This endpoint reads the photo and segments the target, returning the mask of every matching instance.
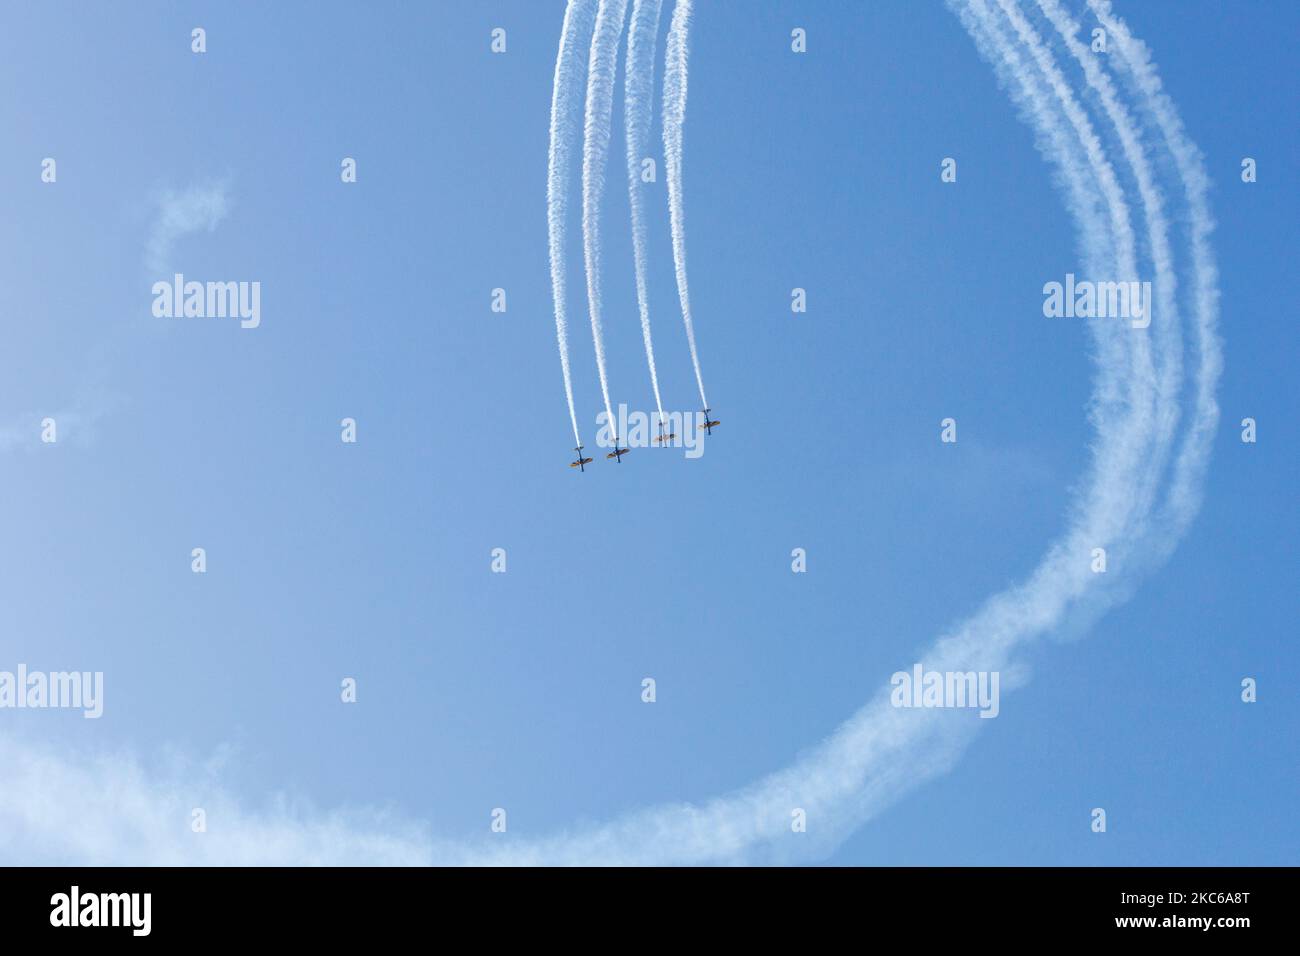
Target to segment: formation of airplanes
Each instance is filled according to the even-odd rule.
[[[568,464],[571,468],[575,467],[585,473],[585,466],[593,461],[593,457],[583,457],[583,446],[579,445],[575,450],[578,458]],[[662,445],[676,438],[675,432],[665,434],[663,422],[659,421],[659,434],[654,440],[655,444]],[[705,408],[703,412],[704,418],[703,426],[708,434],[712,435],[712,428],[720,425],[720,421],[709,419],[711,409]],[[612,459],[621,464],[621,457],[630,451],[628,447],[619,448],[616,441],[614,450],[606,454],[607,460]]]

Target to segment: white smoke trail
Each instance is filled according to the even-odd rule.
[[[1139,565],[1151,565],[1145,555],[1153,545],[1147,532],[1152,509],[1165,477],[1165,466],[1179,417],[1177,383],[1181,373],[1180,338],[1174,329],[1178,320],[1173,300],[1172,258],[1165,238],[1160,196],[1154,186],[1134,130],[1112,97],[1108,99],[1100,76],[1087,70],[1092,58],[1087,56],[1084,73],[1092,88],[1097,91],[1136,178],[1146,212],[1149,242],[1156,271],[1157,302],[1149,304],[1163,359],[1163,373],[1157,378],[1148,342],[1148,330],[1121,328],[1135,365],[1129,401],[1143,412],[1144,430],[1133,433],[1146,452],[1132,459],[1132,470],[1110,487],[1125,488],[1130,508],[1121,534],[1097,543],[1106,548],[1113,572],[1116,563],[1128,573],[1107,578],[1106,587],[1089,596],[1094,614],[1133,591]],[[1114,280],[1138,279],[1128,211],[1111,165],[1103,158],[1100,144],[1086,115],[1058,70],[1051,53],[1012,0],[997,0],[998,5],[1055,93],[1078,136],[1109,205],[1114,225],[1120,237]]]
[[[1195,278],[1193,291],[1199,364],[1195,379],[1195,415],[1175,463],[1173,483],[1168,500],[1160,515],[1159,551],[1151,559],[1163,561],[1199,510],[1214,432],[1218,423],[1219,411],[1215,395],[1223,361],[1217,330],[1218,306],[1217,269],[1208,241],[1215,224],[1206,199],[1209,183],[1200,151],[1187,137],[1176,107],[1165,92],[1146,45],[1131,34],[1124,20],[1115,16],[1109,0],[1088,0],[1089,6],[1114,41],[1115,60],[1142,101],[1175,164],[1184,187],[1190,222],[1190,249]]]
[[[1075,143],[1093,140],[1087,129],[1075,122],[1073,138],[1067,115],[1058,115],[1048,90],[1038,81],[1034,65],[1023,58],[995,20],[986,0],[950,0],[950,4],[1020,109],[1023,118],[1036,132],[1038,149],[1056,166],[1067,197],[1067,206],[1078,221],[1085,268],[1091,275],[1119,272],[1119,262],[1131,259],[1132,242],[1118,240],[1116,232],[1127,227],[1127,216],[1113,189],[1106,199],[1097,172],[1105,168],[1096,153],[1076,150]],[[1128,514],[1127,490],[1138,455],[1148,433],[1146,423],[1134,419],[1125,430],[1106,425],[1125,420],[1127,410],[1137,405],[1132,394],[1135,383],[1131,362],[1132,336],[1124,334],[1114,322],[1093,321],[1089,326],[1097,348],[1091,419],[1099,435],[1108,436],[1096,449],[1090,479],[1076,506],[1075,527],[1084,527],[1086,515],[1108,514],[1116,517],[1105,526],[1094,529],[1094,541],[1113,541]]]
[[[1129,211],[1116,176],[1087,115],[1057,67],[1051,53],[1012,0],[996,0],[1005,18],[1037,67],[1042,81],[1054,94],[1062,112],[1076,136],[1105,200],[1115,241],[1112,280],[1127,281],[1138,279],[1136,244]],[[1144,449],[1162,444],[1154,433],[1155,375],[1146,331],[1115,327],[1115,319],[1100,319],[1093,322],[1095,334],[1123,336],[1121,342],[1130,355],[1133,370],[1126,397],[1134,414],[1130,433],[1133,444]],[[1126,456],[1128,472],[1121,474],[1113,471],[1113,486],[1125,489],[1128,509],[1108,509],[1116,518],[1112,533],[1096,541],[1096,545],[1114,553],[1120,531],[1129,527],[1130,520],[1147,514],[1161,474],[1148,454]],[[972,4],[977,14],[986,18],[991,14],[981,4]],[[1166,422],[1171,433],[1173,424]]]
[[[662,0],[635,0],[628,35],[625,75],[625,97],[624,102],[626,153],[636,287],[642,332],[653,392],[661,424],[664,420],[652,339],[647,288],[646,233],[643,211],[640,165],[645,155],[649,135],[653,88],[654,58],[658,26],[660,21]]]
[[[1155,270],[1156,301],[1153,305],[1152,330],[1161,339],[1159,351],[1164,358],[1157,386],[1159,407],[1156,440],[1145,467],[1143,515],[1150,511],[1149,501],[1162,477],[1179,416],[1178,394],[1182,377],[1180,317],[1177,313],[1174,259],[1169,243],[1163,196],[1155,181],[1141,137],[1127,108],[1119,101],[1109,77],[1098,64],[1098,58],[1077,37],[1078,23],[1068,16],[1056,0],[1037,0],[1040,9],[1055,28],[1064,45],[1082,69],[1088,86],[1096,95],[1115,132],[1142,198],[1148,245]]]
[[[567,228],[567,176],[570,134],[570,118],[576,104],[576,75],[575,60],[585,45],[585,37],[590,31],[595,0],[569,0],[564,17],[554,76],[550,123],[550,141],[548,157],[547,200],[549,258],[557,338],[565,390],[576,446],[581,445],[572,388],[567,329],[567,285],[565,269],[565,243]]]
[[[600,203],[604,190],[618,45],[627,8],[627,0],[600,0],[589,57],[582,174],[584,253],[587,277],[588,302],[598,373],[610,430],[617,444],[617,423],[613,415],[608,385],[602,325],[602,289],[601,276]]]
[[[703,407],[709,407],[703,383],[694,330],[687,275],[682,184],[682,145],[688,87],[689,28],[692,11],[692,0],[676,0],[666,45],[663,87],[663,133],[666,177],[677,288],[691,357]]]

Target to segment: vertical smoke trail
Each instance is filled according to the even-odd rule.
[[[609,427],[617,445],[617,422],[613,415],[608,386],[603,337],[599,208],[604,189],[618,45],[627,8],[627,0],[600,0],[589,57],[582,174],[584,253],[587,276],[588,302],[597,366]]]
[[[663,409],[659,390],[650,323],[646,275],[646,231],[643,214],[639,168],[645,154],[649,133],[652,101],[655,45],[663,0],[635,0],[629,29],[625,73],[625,137],[636,288],[644,343],[654,396],[661,424],[663,420]]]
[[[688,343],[703,407],[708,407],[696,345],[687,276],[682,187],[682,129],[685,118],[688,80],[689,31],[692,8],[692,0],[676,0],[666,46],[663,91],[663,133],[666,176],[677,287]]]
[[[565,13],[554,76],[550,123],[550,142],[548,158],[547,207],[550,268],[557,338],[566,395],[576,445],[581,445],[572,389],[567,332],[567,287],[564,258],[567,208],[566,179],[569,152],[570,116],[576,103],[575,61],[591,28],[591,17],[594,0],[569,0]]]

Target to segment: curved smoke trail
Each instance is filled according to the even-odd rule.
[[[625,75],[625,96],[624,103],[626,152],[636,288],[644,345],[660,424],[664,420],[651,333],[646,274],[646,230],[643,213],[642,188],[639,167],[645,155],[649,135],[653,87],[654,59],[657,34],[663,0],[635,0],[628,35]]]
[[[1175,463],[1172,489],[1159,518],[1158,548],[1151,558],[1155,562],[1163,561],[1199,510],[1214,432],[1219,418],[1216,392],[1223,362],[1217,330],[1219,294],[1217,268],[1208,241],[1215,224],[1206,200],[1209,183],[1199,148],[1188,139],[1175,105],[1165,92],[1146,45],[1131,34],[1124,20],[1114,16],[1110,0],[1087,0],[1090,8],[1115,42],[1115,59],[1133,91],[1140,96],[1182,180],[1189,216],[1189,247],[1195,275],[1193,294],[1199,362],[1195,378],[1195,415]]]
[[[688,87],[689,28],[692,11],[692,0],[676,0],[666,45],[663,87],[663,134],[665,158],[665,168],[670,216],[671,234],[678,294],[691,357],[703,408],[708,407],[696,345],[687,276],[682,185],[682,142]]]
[[[567,201],[566,178],[569,154],[570,118],[576,104],[575,58],[579,55],[590,29],[595,0],[569,0],[565,13],[555,70],[550,120],[550,141],[548,157],[547,201],[549,259],[557,337],[566,397],[576,445],[581,445],[572,389],[567,330],[567,286],[564,257],[567,219]]]
[[[1147,329],[1133,329],[1112,319],[1093,319],[1093,336],[1118,337],[1121,346],[1127,351],[1132,368],[1125,397],[1129,410],[1131,447],[1140,451],[1126,456],[1126,471],[1110,470],[1113,481],[1104,487],[1123,489],[1124,508],[1116,503],[1106,509],[1116,520],[1093,545],[1105,548],[1110,562],[1131,552],[1130,541],[1139,535],[1136,527],[1149,513],[1163,473],[1163,460],[1177,422],[1176,397],[1159,391]],[[1113,261],[1102,279],[1128,282],[1139,279],[1131,214],[1118,179],[1087,114],[1057,66],[1053,54],[1012,0],[995,0],[1010,30],[1023,46],[1036,70],[1033,79],[1052,92],[1061,112],[1086,157],[1089,170],[1102,195],[1114,238]],[[971,9],[988,24],[992,21],[992,10],[981,2],[971,4]],[[1105,602],[1111,597],[1105,593],[1094,593],[1088,599]]]
[[[617,422],[613,415],[608,386],[602,326],[602,301],[599,206],[604,190],[618,44],[622,33],[628,0],[600,0],[590,52],[584,127],[583,165],[582,169],[584,254],[587,277],[588,302],[597,366],[609,427],[617,445]]]
[[[1156,295],[1151,328],[1161,340],[1159,350],[1164,359],[1157,381],[1159,420],[1156,444],[1150,453],[1143,492],[1146,502],[1142,510],[1148,514],[1150,497],[1165,467],[1180,413],[1177,400],[1182,381],[1181,330],[1176,301],[1177,282],[1164,211],[1164,197],[1155,180],[1140,134],[1129,111],[1119,99],[1110,77],[1101,68],[1095,55],[1078,38],[1079,24],[1066,13],[1057,0],[1036,0],[1039,7],[1082,72],[1088,87],[1097,98],[1114,131],[1136,184],[1143,205],[1148,247],[1155,272]]]

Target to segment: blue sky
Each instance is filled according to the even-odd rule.
[[[1079,269],[1076,228],[1034,140],[954,15],[940,3],[699,3],[692,34],[684,180],[691,286],[704,379],[720,426],[698,460],[643,450],[574,475],[552,314],[544,213],[548,117],[562,3],[397,4],[378,12],[337,5],[17,6],[0,38],[3,85],[6,346],[0,396],[4,470],[0,667],[105,672],[105,714],[0,710],[0,734],[74,762],[133,753],[147,772],[227,753],[216,780],[192,786],[195,807],[218,785],[254,813],[283,792],[313,808],[382,807],[447,839],[481,839],[494,806],[509,810],[508,840],[544,836],[665,802],[709,800],[784,766],[830,733],[955,622],[1031,571],[1063,526],[1089,458],[1090,345],[1083,324],[1043,318],[1041,284]],[[947,773],[925,781],[819,859],[836,864],[1281,864],[1297,860],[1296,435],[1290,276],[1296,252],[1294,4],[1146,3],[1117,10],[1147,43],[1211,177],[1225,359],[1219,424],[1201,513],[1171,559],[1078,640],[1038,642],[1024,659],[1031,672]],[[145,252],[162,194],[216,183],[229,201],[223,221],[173,243],[174,268],[196,279],[261,281],[262,326],[153,318]],[[605,327],[612,401],[653,408],[636,310],[623,164],[620,73],[604,217]],[[663,180],[648,189],[651,310],[664,406],[693,411],[698,402],[676,301]],[[591,448],[601,403],[585,310],[577,218],[569,244],[571,346],[579,423]],[[0,854],[11,862],[43,862],[21,835]],[[939,443],[939,419],[958,419],[958,444]],[[45,415],[61,421],[57,445],[38,440]],[[1238,700],[1244,676],[1259,679],[1259,703]],[[357,678],[358,703],[339,703],[341,678]],[[1107,808],[1108,833],[1090,833],[1089,810]],[[1259,182],[1240,182],[1241,157],[1258,159]],[[340,183],[342,157],[357,158],[358,183]],[[940,183],[939,162],[958,159],[958,183]],[[1238,440],[1244,416],[1259,421],[1258,443]],[[208,573],[190,573],[191,548],[207,549]],[[492,55],[489,31],[507,29],[508,53]],[[358,443],[339,441],[341,418],[357,419]],[[57,184],[40,182],[41,158],[58,160]],[[192,27],[206,28],[208,53],[190,53]],[[790,52],[791,28],[807,29],[808,53]],[[807,289],[808,312],[790,312],[791,288]],[[790,573],[794,547],[807,549],[808,573]],[[641,703],[642,678],[657,680],[658,702]],[[507,289],[507,313],[489,310],[494,287]],[[508,573],[490,573],[496,547],[507,549]]]

